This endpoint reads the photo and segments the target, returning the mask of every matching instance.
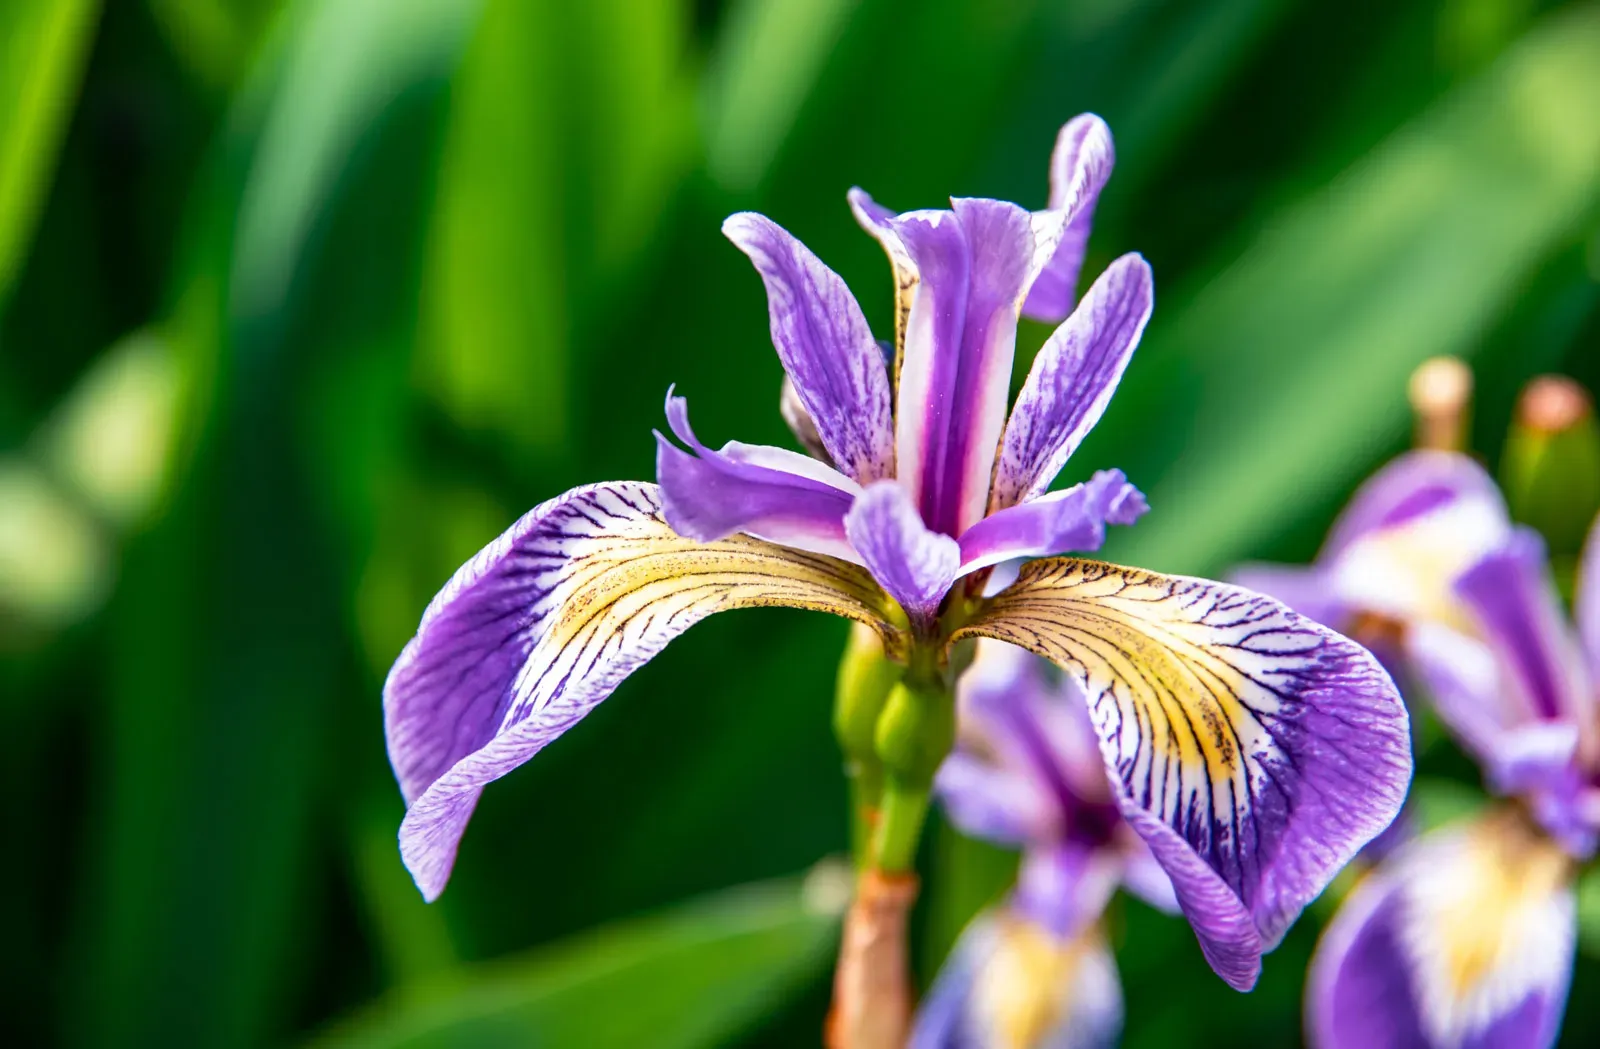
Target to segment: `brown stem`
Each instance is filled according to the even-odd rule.
[[[866,870],[858,878],[856,897],[846,917],[834,987],[834,997],[825,1032],[826,1049],[904,1049],[908,1034],[912,998],[909,986],[907,938],[908,918],[919,888],[916,875]]]

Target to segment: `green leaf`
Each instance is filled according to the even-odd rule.
[[[1249,555],[1306,509],[1330,502],[1400,438],[1406,427],[1405,379],[1417,362],[1436,353],[1470,354],[1540,262],[1574,237],[1600,189],[1600,124],[1588,117],[1600,104],[1600,12],[1585,8],[1552,17],[1530,32],[1495,65],[1395,134],[1333,183],[1267,219],[1236,257],[1225,258],[1158,314],[1115,407],[1082,461],[1095,463],[1110,448],[1133,447],[1133,457],[1117,457],[1135,481],[1159,478],[1149,490],[1153,513],[1115,547],[1115,555],[1168,570],[1213,571]]]
[[[849,873],[830,864],[818,868],[806,880],[794,879],[737,888],[645,918],[620,922],[526,954],[462,970],[448,986],[391,995],[313,1043],[321,1049],[421,1049],[425,1047],[584,1047],[588,1049],[691,1049],[722,1044],[772,1012],[803,982],[823,971],[836,941],[839,910],[848,894]]]
[[[859,0],[740,0],[728,14],[712,57],[705,89],[708,134],[707,167],[712,177],[729,191],[748,192],[762,181]]]
[[[70,113],[98,13],[96,0],[10,0],[0,7],[0,306],[4,303],[28,245]]]

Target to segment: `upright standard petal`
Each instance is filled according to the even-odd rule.
[[[719,453],[700,443],[689,425],[685,398],[668,396],[667,411],[670,428],[691,449],[687,453],[658,433],[657,473],[666,519],[681,536],[708,542],[742,532],[799,549],[859,562],[845,535],[844,518],[860,488],[827,465],[786,449],[730,443]]]
[[[745,538],[705,543],[679,537],[663,518],[660,492],[654,484],[624,482],[579,488],[534,509],[461,568],[425,611],[418,632],[392,667],[383,693],[389,755],[409,807],[400,832],[402,855],[426,899],[436,898],[448,879],[459,841],[483,786],[525,762],[581,719],[626,677],[679,634],[709,614],[733,608],[781,605],[826,611],[873,624],[893,650],[902,640],[886,622],[880,591],[864,571],[846,563]]]
[[[1120,470],[1098,471],[1089,482],[993,513],[968,529],[959,539],[963,574],[1016,558],[1030,558],[1071,552],[1088,553],[1098,550],[1103,543],[1107,524],[1131,525],[1149,508],[1141,492],[1127,481]]]
[[[1051,157],[1049,212],[1057,213],[1062,227],[1025,300],[1023,312],[1028,318],[1052,324],[1061,321],[1073,309],[1077,283],[1088,241],[1098,197],[1114,166],[1114,151],[1110,130],[1098,116],[1082,113],[1061,128]]]
[[[862,485],[894,475],[894,438],[889,380],[880,350],[856,300],[840,277],[796,239],[766,217],[751,212],[730,216],[722,226],[724,234],[749,257],[766,285],[773,343],[803,407],[834,464]]]
[[[908,1049],[1109,1049],[1116,1044],[1123,1022],[1122,996],[1114,961],[1097,928],[1065,941],[1005,910],[980,915],[966,929],[941,970],[916,1019]]]
[[[884,245],[895,267],[903,316],[897,319],[899,360],[896,408],[896,470],[929,527],[954,537],[983,517],[1008,400],[1018,311],[1032,273],[1033,232],[1028,212],[1003,201],[955,198],[952,211],[918,211],[890,217],[857,190],[851,197],[858,216]]]
[[[891,480],[871,485],[856,501],[846,518],[845,527],[848,538],[859,557],[886,592],[895,599],[920,630],[930,630],[941,603],[958,573],[960,554],[955,540],[927,529],[903,488]]]
[[[1017,581],[955,637],[989,635],[1055,660],[1084,687],[1122,813],[1160,860],[1211,964],[1226,981],[1241,990],[1254,985],[1262,956],[1351,856],[1392,821],[1402,803],[1412,770],[1407,715],[1393,684],[1377,661],[1360,646],[1260,595],[1227,585],[1072,559],[1054,559],[1026,565]]]
[[[1475,823],[1434,832],[1400,848],[1354,890],[1324,934],[1308,974],[1307,1036],[1314,1049],[1546,1049],[1555,1044],[1570,980],[1576,919],[1570,859],[1511,812],[1498,811]]]
[[[1149,265],[1136,253],[1118,258],[1093,285],[1081,304],[1041,348],[1006,426],[990,504],[991,512],[1034,498],[1046,491],[1069,457],[1102,416],[1137,345],[1153,306],[1153,284]]]

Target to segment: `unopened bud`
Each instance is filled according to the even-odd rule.
[[[877,756],[888,776],[907,786],[925,789],[931,785],[934,775],[954,745],[956,723],[954,698],[949,689],[938,684],[922,684],[902,680],[891,689],[876,728],[875,739]]]
[[[1576,556],[1600,506],[1600,425],[1596,421],[1593,403],[1586,391],[1571,379],[1559,376],[1540,376],[1529,382],[1519,397],[1501,463],[1501,482],[1514,518],[1541,531],[1557,560]]]
[[[1470,368],[1457,357],[1442,356],[1428,359],[1416,368],[1409,381],[1408,394],[1415,420],[1414,444],[1417,448],[1456,451],[1464,450],[1467,444],[1471,402],[1473,393],[1473,378]]]

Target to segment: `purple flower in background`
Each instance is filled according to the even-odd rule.
[[[1577,631],[1567,622],[1537,535],[1521,529],[1460,574],[1450,591],[1469,614],[1465,633],[1437,625],[1416,632],[1408,647],[1410,660],[1445,723],[1482,767],[1491,791],[1514,800],[1463,826],[1447,827],[1403,846],[1357,887],[1328,929],[1312,966],[1308,1003],[1309,1036],[1320,1049],[1443,1049],[1460,1046],[1541,1049],[1556,1041],[1570,977],[1576,930],[1574,883],[1579,863],[1594,856],[1600,825],[1600,533],[1598,525],[1588,543],[1577,589]]]
[[[1242,566],[1232,577],[1240,584],[1275,597],[1300,612],[1359,639],[1393,667],[1399,659],[1409,627],[1431,622],[1458,629],[1464,626],[1466,613],[1450,584],[1465,568],[1506,541],[1512,528],[1502,494],[1477,461],[1457,452],[1420,449],[1401,455],[1375,474],[1358,491],[1336,521],[1313,566],[1259,564]]]
[[[534,509],[461,569],[429,607],[384,687],[389,752],[409,807],[401,832],[402,856],[428,899],[443,891],[465,826],[485,785],[523,763],[572,726],[678,634],[713,611],[779,604],[827,611],[871,625],[889,659],[945,670],[950,646],[966,638],[995,637],[1055,661],[1083,690],[1119,811],[1165,868],[1213,966],[1234,987],[1252,986],[1263,954],[1354,852],[1393,819],[1411,775],[1406,715],[1388,676],[1362,647],[1266,598],[1234,586],[1049,555],[1098,549],[1107,523],[1131,523],[1145,504],[1117,470],[1047,495],[1055,476],[1106,408],[1152,308],[1150,268],[1135,254],[1113,261],[1042,347],[1014,405],[1007,402],[1018,315],[1057,319],[1069,309],[1090,210],[1112,166],[1110,135],[1098,117],[1082,116],[1063,127],[1051,164],[1051,207],[1034,213],[1000,200],[954,199],[950,210],[889,213],[856,190],[850,203],[892,260],[897,291],[893,361],[889,366],[845,283],[791,235],[758,214],[732,216],[724,231],[750,257],[767,288],[773,343],[828,464],[786,449],[731,443],[713,451],[691,432],[683,399],[668,397],[668,422],[680,445],[660,437],[656,484],[622,482],[582,487]],[[983,597],[983,576],[999,560],[1036,556],[1000,594]]]
[[[965,1046],[1009,1046],[1018,1049],[1063,1045],[1086,1049],[1113,1044],[1121,1028],[1122,1004],[1114,962],[1098,925],[1102,912],[1119,884],[1166,912],[1178,910],[1171,882],[1139,835],[1121,818],[1081,687],[1069,676],[1052,677],[1048,664],[1023,650],[994,641],[979,641],[975,661],[959,682],[962,738],[939,772],[936,786],[952,821],[969,835],[1023,849],[1018,887],[1004,904],[977,917],[962,936],[919,1013],[910,1049],[954,1049]]]

